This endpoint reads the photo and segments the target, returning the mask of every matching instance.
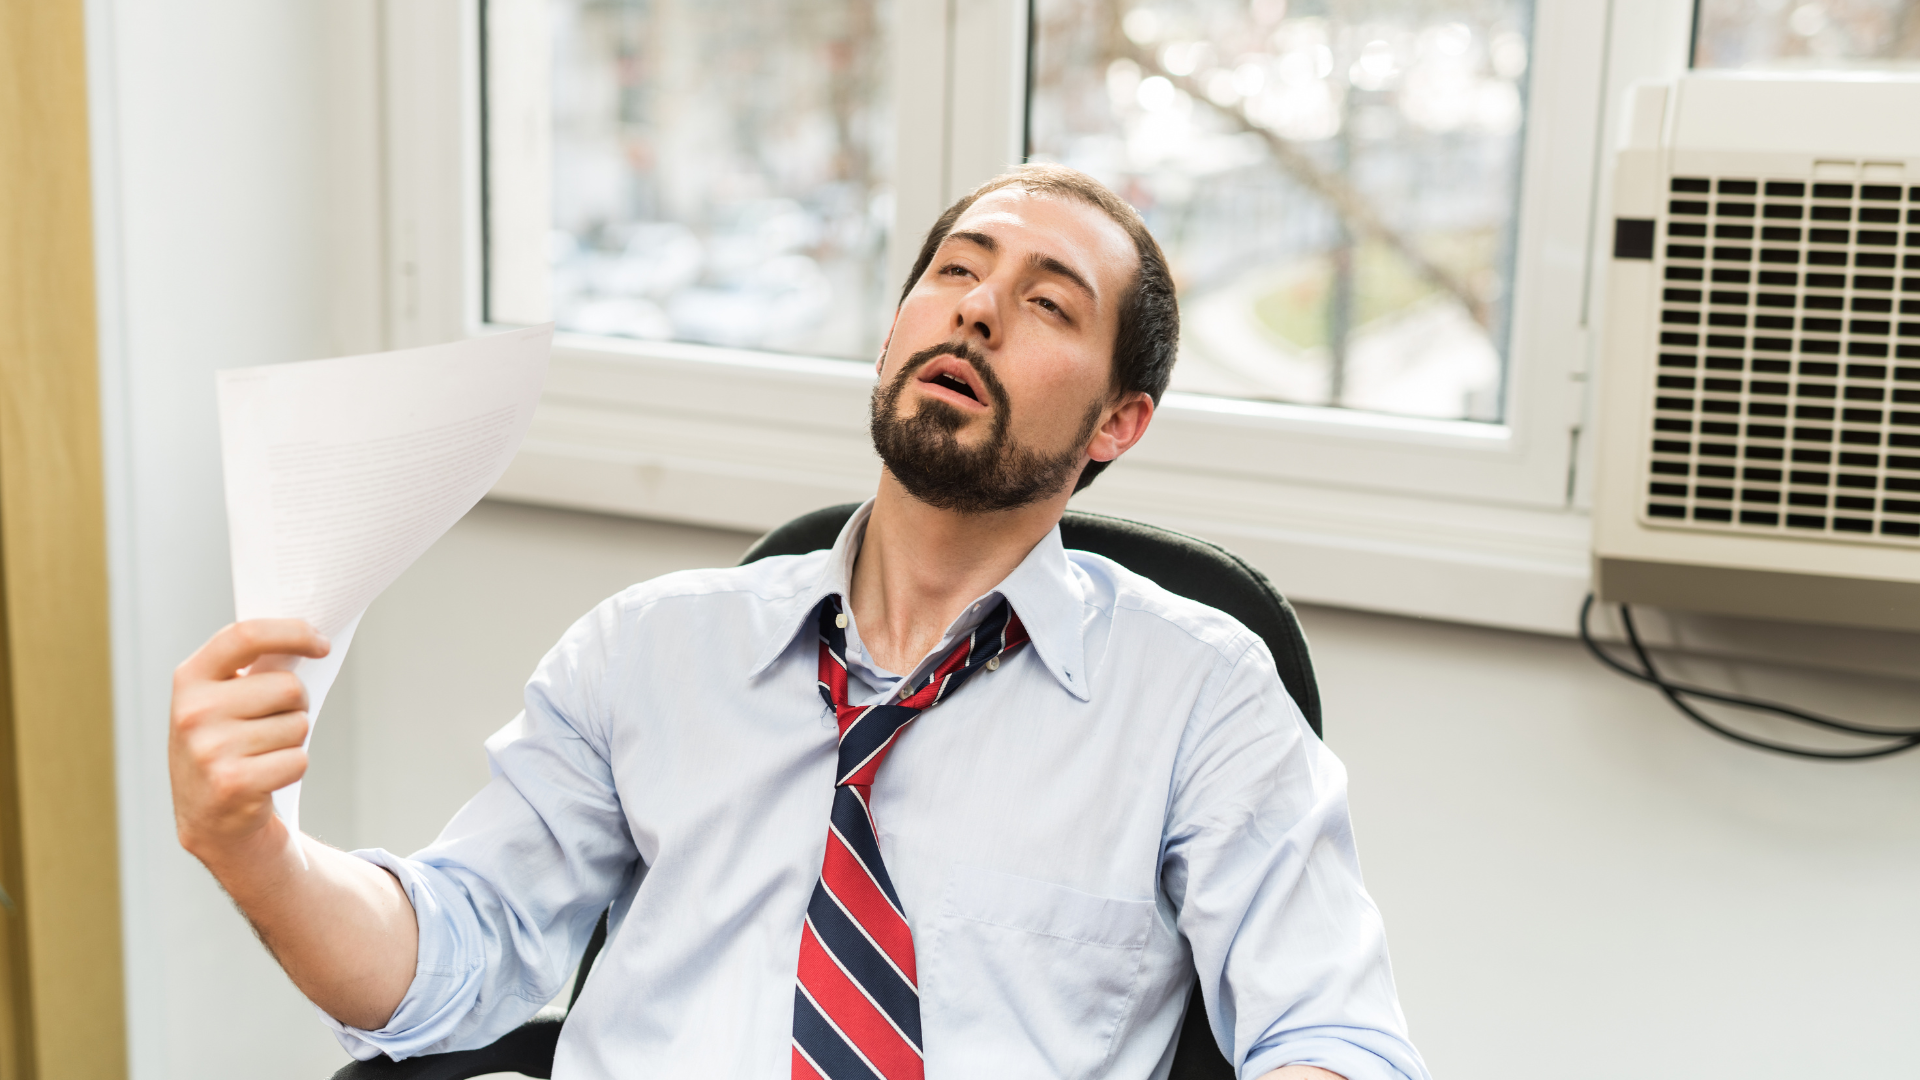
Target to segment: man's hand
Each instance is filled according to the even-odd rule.
[[[297,985],[316,1004],[343,1023],[373,1030],[387,1025],[412,982],[418,948],[418,930],[410,900],[394,876],[368,862],[291,833],[272,811],[271,792],[305,776],[308,757],[302,748],[309,726],[304,685],[289,671],[251,671],[266,656],[324,657],[330,644],[302,620],[253,620],[226,626],[175,671],[169,750],[177,833],[181,844],[213,872]]]
[[[1289,1065],[1265,1074],[1258,1080],[1345,1080],[1339,1075],[1317,1067],[1302,1065]]]
[[[175,670],[169,751],[177,834],[182,845],[219,873],[219,864],[286,845],[286,829],[273,814],[270,793],[304,776],[308,762],[302,747],[309,727],[306,692],[299,678],[288,671],[247,671],[264,657],[276,654],[316,658],[327,655],[330,643],[302,620],[260,620],[231,624],[219,632]]]

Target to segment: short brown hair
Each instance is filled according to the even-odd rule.
[[[1145,391],[1157,405],[1166,389],[1178,351],[1179,315],[1172,277],[1164,255],[1138,212],[1104,185],[1087,174],[1058,164],[1032,163],[1016,167],[982,185],[950,206],[931,227],[900,296],[902,304],[923,275],[957,220],[980,198],[1000,188],[1019,186],[1029,193],[1073,198],[1097,208],[1119,224],[1133,242],[1140,262],[1133,281],[1121,301],[1113,359],[1112,390],[1114,395]],[[1074,490],[1084,489],[1109,463],[1093,461],[1084,468]]]

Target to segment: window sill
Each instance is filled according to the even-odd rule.
[[[1262,568],[1290,598],[1308,602],[1554,634],[1569,635],[1588,584],[1588,518],[1577,511],[1469,501],[1440,480],[1462,460],[1502,452],[1511,434],[1499,425],[1396,420],[1296,407],[1168,395],[1151,436],[1074,502],[1079,508],[1149,521],[1220,542]],[[860,363],[786,357],[673,343],[627,342],[562,334],[556,345],[545,395],[522,449],[492,495],[505,500],[759,532],[819,506],[869,497],[879,467],[865,431],[872,370]],[[1415,448],[1429,476],[1381,470],[1392,486],[1341,481],[1375,453],[1404,459]],[[1301,476],[1334,476],[1335,483],[1303,482]]]

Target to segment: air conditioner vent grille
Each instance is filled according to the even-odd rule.
[[[1655,259],[1662,287],[1643,506],[1647,524],[1753,534],[1833,537],[1920,547],[1920,188],[1759,177],[1674,177],[1660,223]]]

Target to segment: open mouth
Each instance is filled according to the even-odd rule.
[[[979,402],[979,397],[972,388],[964,381],[950,374],[942,373],[935,376],[928,381],[935,385],[941,386]]]

